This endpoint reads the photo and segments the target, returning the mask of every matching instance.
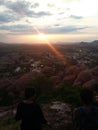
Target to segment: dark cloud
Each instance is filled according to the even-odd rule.
[[[12,18],[10,17],[12,16],[6,15],[3,14],[5,13],[1,14],[0,15],[0,23],[3,23],[10,22]]]
[[[45,16],[48,15],[52,15],[48,12],[41,11],[37,13],[33,12],[33,15],[37,17]]]
[[[31,5],[31,8],[34,8],[39,7],[39,3],[35,3]]]
[[[6,0],[0,0],[0,5],[4,5],[5,1]]]
[[[80,30],[82,30],[87,28],[89,27],[82,27],[70,26],[66,26],[64,27],[56,27],[48,28],[50,27],[46,28],[38,28],[40,32],[41,31],[44,32],[48,34],[60,34],[71,33],[76,32]],[[17,33],[22,33],[20,34],[24,33],[31,34],[29,33],[35,34],[36,32],[36,30],[31,26],[29,26],[25,24],[26,25],[19,24],[19,25],[5,26],[0,26],[0,29],[3,30],[7,30],[14,33],[16,32]]]
[[[17,1],[15,2],[11,2],[6,4],[6,7],[15,12],[18,14],[22,15],[23,16],[33,17],[32,16],[32,11],[28,8],[30,7],[30,3],[25,1]]]
[[[13,33],[20,33],[21,31],[21,35],[23,33],[36,33],[35,28],[34,30],[31,26],[27,25],[23,24],[25,25],[22,24],[18,24],[20,25],[13,25],[7,26],[9,25],[4,25],[0,26],[0,30],[4,30],[9,31]]]
[[[21,18],[13,13],[13,15],[11,12],[7,11],[4,12],[1,12],[0,15],[0,23],[3,23],[12,22],[20,19]]]
[[[44,32],[52,34],[61,34],[74,32],[84,29],[88,28],[86,27],[82,27],[70,26],[67,26],[63,27],[59,27],[51,28],[43,29],[43,33]]]
[[[81,16],[71,15],[70,18],[77,19],[82,19],[84,17]]]
[[[48,15],[52,15],[48,12],[40,11],[41,12],[36,12],[31,9],[34,8],[35,8],[39,6],[39,4],[37,3],[32,3],[22,0],[20,1],[13,2],[11,1],[1,2],[1,5],[7,6],[5,7],[7,8],[12,11],[14,11],[11,13],[15,12],[16,14],[17,16],[17,14],[23,17],[35,17],[35,18],[44,16]]]

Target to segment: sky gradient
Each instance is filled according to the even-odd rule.
[[[47,35],[47,39],[52,42],[67,42],[90,41],[97,40],[98,38],[98,0],[0,0],[0,42],[17,43],[23,43],[44,42],[43,38],[38,37],[38,34],[43,33]]]

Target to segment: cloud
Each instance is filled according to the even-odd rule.
[[[28,8],[30,7],[30,3],[22,0],[22,1],[11,2],[7,2],[5,5],[7,8],[15,12],[17,13],[15,14],[19,14],[23,16],[27,16],[32,17],[32,11]]]
[[[31,5],[31,8],[34,8],[39,7],[39,3],[35,3]]]
[[[45,28],[38,28],[38,30],[44,32],[48,34],[63,34],[77,32],[77,31],[82,30],[87,28],[89,27],[82,27],[70,26],[58,27],[59,26],[50,28],[49,27]],[[20,24],[18,25],[4,26],[0,26],[1,31],[2,30],[6,30],[9,31],[13,33],[20,33],[23,34],[21,33],[25,34],[23,33],[28,34],[32,34],[30,33],[35,34],[37,33],[35,29],[31,26],[24,24],[25,25]]]
[[[47,6],[50,7],[55,7],[55,4],[48,3]]]
[[[44,16],[49,15],[47,16],[52,15],[48,12],[41,11],[37,13],[33,12],[33,15],[37,17],[39,17]]]
[[[54,25],[55,27],[60,26],[60,24],[56,24]]]
[[[9,25],[4,25],[0,26],[0,30],[4,30],[8,31],[13,34],[18,33],[25,34],[23,33],[28,34],[32,33],[35,34],[36,32],[34,28],[28,25],[24,24],[16,24],[18,25],[13,25],[7,26]]]
[[[4,13],[0,14],[0,23],[3,23],[10,22],[12,18],[11,17],[10,15],[4,15]]]
[[[82,19],[83,17],[82,16],[70,15],[70,18],[77,19]]]
[[[61,27],[57,27],[49,28],[42,29],[42,31],[48,34],[48,33],[51,34],[63,34],[76,32],[80,30],[82,30],[87,28],[89,27],[84,26],[86,27],[82,27],[70,26],[65,26]]]
[[[0,5],[4,5],[5,1],[6,0],[1,1],[3,0],[0,0]]]
[[[13,13],[13,15],[11,12],[7,11],[3,12],[0,12],[0,23],[3,23],[12,22],[20,19],[21,18]]]
[[[32,3],[22,0],[20,1],[14,1],[16,2],[9,1],[11,2],[8,1],[4,2],[6,1],[2,2],[1,1],[1,5],[3,5],[10,10],[23,17],[35,17],[35,18],[44,16],[48,15],[52,15],[48,12],[43,11],[37,12],[33,11],[32,9],[37,7],[40,5],[37,3]]]

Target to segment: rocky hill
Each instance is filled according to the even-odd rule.
[[[14,77],[5,79],[0,79],[0,92],[1,90],[0,97],[1,97],[0,102],[0,106],[5,105],[10,105],[14,103],[18,100],[23,97],[23,93],[24,87],[25,87],[31,84],[33,86],[38,87],[36,88],[40,90],[38,90],[40,95],[46,94],[47,92],[51,92],[56,90],[56,88],[60,88],[63,84],[69,83],[75,88],[79,86],[83,87],[87,87],[98,90],[98,66],[97,66],[93,68],[89,68],[83,64],[79,64],[71,66],[70,66],[66,68],[66,65],[64,70],[67,70],[65,71],[60,71],[56,73],[52,70],[54,69],[50,67],[43,68],[41,72],[30,72],[23,74],[19,76]],[[64,87],[66,88],[66,84]]]

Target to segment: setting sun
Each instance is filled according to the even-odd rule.
[[[46,39],[47,37],[44,33],[40,33],[40,35],[39,33],[37,37],[40,39]]]

